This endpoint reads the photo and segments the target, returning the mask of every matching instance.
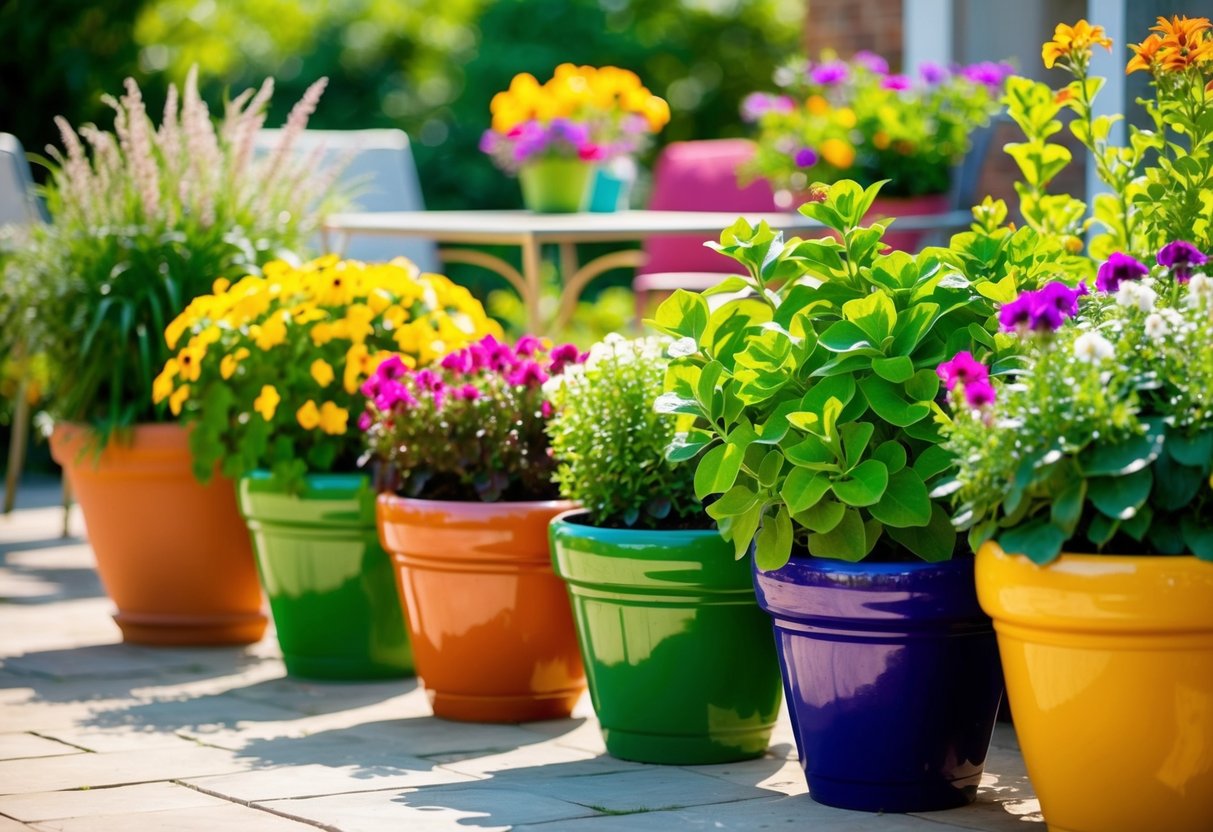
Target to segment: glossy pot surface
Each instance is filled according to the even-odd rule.
[[[542,213],[572,213],[586,210],[589,204],[596,171],[596,165],[578,159],[564,158],[545,158],[529,162],[520,169],[519,176],[524,204],[529,210]]]
[[[114,617],[127,642],[157,645],[215,645],[252,643],[263,637],[267,623],[248,533],[238,512],[233,483],[217,474],[204,486],[194,478],[187,430],[176,424],[138,424],[126,439],[116,436],[98,453],[96,435],[86,426],[58,423],[51,437],[52,455],[64,469],[74,497],[81,507],[100,578],[118,610]]]
[[[734,558],[733,549],[716,531],[657,531],[601,528],[585,524],[585,512],[574,511],[557,517],[549,528],[555,572],[566,580],[593,700],[608,751],[617,757],[651,763],[684,764],[720,763],[762,756],[766,751],[781,701],[781,683],[769,620],[756,605],[748,562]]]
[[[253,539],[261,573],[287,669],[293,675],[313,678],[350,680],[400,677],[412,674],[412,659],[390,559],[379,544],[374,519],[374,495],[365,476],[354,474],[309,474],[303,492],[291,495],[276,487],[266,472],[256,472],[240,480],[240,503]]]
[[[964,805],[974,799],[982,775],[1002,688],[992,624],[977,605],[971,557],[939,563],[854,563],[806,557],[793,559],[780,570],[753,573],[759,603],[773,618],[791,719],[812,799],[841,808],[889,812],[931,811]]]
[[[585,689],[585,677],[564,585],[552,570],[546,530],[550,519],[573,505],[562,501],[483,503],[422,500],[383,494],[376,501],[380,539],[394,559],[397,583],[406,611],[417,668],[437,716],[466,721],[517,722],[567,717]]]
[[[1065,554],[1044,568],[987,542],[978,553],[976,578],[981,605],[994,617],[1011,706],[1027,770],[1050,829],[1071,832],[1133,832],[1146,829],[1195,832],[1213,829],[1213,564],[1190,556],[1126,556]]]

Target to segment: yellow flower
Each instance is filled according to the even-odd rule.
[[[311,375],[318,385],[323,388],[328,386],[334,380],[334,371],[331,365],[323,359],[317,359],[312,362],[310,369]]]
[[[829,138],[822,143],[820,149],[821,156],[826,162],[835,167],[844,170],[850,168],[855,158],[855,151],[853,147],[843,140],[836,138]]]
[[[806,109],[811,115],[818,116],[824,115],[829,111],[830,106],[827,100],[821,95],[816,94],[809,96],[806,100]]]
[[[347,431],[348,410],[337,405],[331,401],[325,401],[321,407],[318,416],[320,429],[325,433],[331,435],[338,435],[343,434]]]
[[[375,317],[374,311],[368,306],[364,304],[352,304],[347,308],[344,320],[348,327],[349,338],[356,343],[364,342],[375,331],[371,322]]]
[[[1190,67],[1213,60],[1213,41],[1206,39],[1206,34],[1211,25],[1208,18],[1192,18],[1176,16],[1169,20],[1160,16],[1151,31],[1157,32],[1161,40],[1158,49],[1158,64],[1166,72],[1183,73]]]
[[[172,393],[169,399],[169,404],[172,415],[176,416],[180,415],[184,402],[189,398],[190,389],[190,385],[184,385]]]
[[[224,294],[231,285],[228,279],[221,277],[215,280],[212,285],[212,290],[213,294],[218,295]]]
[[[855,127],[857,122],[857,118],[853,110],[848,107],[842,107],[835,111],[835,121],[844,128],[849,129]]]
[[[178,371],[178,365],[176,360],[170,358],[166,363],[163,369],[153,382],[153,402],[158,404],[168,398],[173,391],[173,383]]]
[[[271,421],[281,400],[276,388],[270,385],[264,385],[261,389],[260,393],[253,403],[254,410],[260,414],[266,422]]]
[[[205,356],[205,349],[201,349],[191,344],[179,352],[176,359],[181,377],[187,382],[196,382],[200,379],[202,361]]]
[[[333,325],[329,323],[318,323],[311,328],[310,334],[313,344],[318,347],[328,343],[334,338]]]
[[[296,411],[296,418],[300,426],[307,430],[312,430],[316,428],[320,422],[320,412],[314,401],[310,399]]]
[[[1046,68],[1052,68],[1058,59],[1067,58],[1072,61],[1080,61],[1089,57],[1092,46],[1097,45],[1103,46],[1111,52],[1112,42],[1107,36],[1102,26],[1091,26],[1084,18],[1072,26],[1062,23],[1056,25],[1053,39],[1042,46],[1042,59]]]
[[[353,394],[357,391],[363,376],[369,373],[369,354],[365,344],[353,344],[347,352],[343,378],[343,385],[347,393]]]
[[[253,338],[256,345],[261,351],[267,351],[279,345],[285,341],[287,334],[287,330],[285,316],[276,313],[259,326],[255,325],[250,328],[250,334]]]
[[[882,130],[878,130],[873,135],[872,140],[873,146],[880,150],[883,150],[888,148],[891,142],[888,133]]]
[[[175,349],[178,342],[188,327],[190,317],[188,308],[187,310],[174,319],[166,328],[165,333],[165,338],[167,345],[170,349]]]

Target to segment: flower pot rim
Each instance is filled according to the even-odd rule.
[[[551,522],[553,529],[589,530],[586,536],[591,535],[600,540],[617,537],[635,539],[653,536],[682,536],[696,538],[720,538],[718,529],[679,529],[621,528],[610,526],[602,526],[588,522],[581,523],[573,522],[571,518],[581,515],[589,515],[588,509],[576,507],[562,512],[554,517]]]
[[[1025,555],[1004,550],[997,542],[991,540],[983,543],[979,552],[989,549],[993,556],[999,556],[1021,561],[1032,565],[1042,572],[1051,570],[1063,572],[1067,565],[1076,564],[1095,566],[1106,564],[1109,572],[1121,572],[1126,563],[1142,564],[1147,569],[1151,563],[1166,566],[1182,565],[1189,562],[1208,563],[1213,569],[1213,562],[1202,560],[1193,554],[1167,555],[1141,554],[1104,554],[1063,551],[1055,560],[1045,564],[1037,564]]]
[[[975,558],[972,554],[940,561],[930,561],[920,560],[895,562],[867,559],[852,562],[839,559],[818,557],[794,552],[786,565],[775,570],[761,570],[755,562],[755,571],[764,576],[771,576],[793,565],[827,574],[862,574],[897,575],[965,568],[956,564],[972,563]],[[752,551],[748,556],[752,558]]]
[[[576,502],[562,499],[525,500],[485,502],[476,500],[440,500],[412,497],[406,497],[388,492],[381,492],[376,496],[376,500],[387,506],[397,507],[407,504],[418,504],[435,507],[455,507],[462,509],[468,506],[475,506],[511,508],[527,507],[546,508],[556,508],[562,506],[567,506],[569,510],[576,509]]]

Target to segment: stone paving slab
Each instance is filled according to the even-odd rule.
[[[412,679],[361,684],[322,683],[287,677],[272,632],[259,644],[241,648],[163,649],[122,644],[83,537],[61,539],[58,508],[23,510],[0,520],[0,832],[16,830],[267,830],[493,830],[598,831],[811,829],[815,832],[945,832],[950,829],[1002,831],[1044,829],[1012,728],[998,726],[977,804],[963,809],[918,815],[876,815],[826,808],[809,799],[786,712],[780,716],[767,756],[754,761],[701,767],[653,766],[618,760],[607,755],[587,696],[569,719],[520,725],[479,725],[434,719],[423,689]],[[78,516],[72,516],[72,531],[83,534]]]

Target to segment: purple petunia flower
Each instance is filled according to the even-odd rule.
[[[538,386],[547,381],[549,377],[539,363],[534,361],[526,361],[508,373],[506,380],[510,385],[524,387]]]
[[[971,408],[980,409],[994,404],[996,397],[996,391],[989,379],[980,379],[964,386],[964,392],[965,400]]]
[[[1156,257],[1158,264],[1168,268],[1179,283],[1188,283],[1191,277],[1193,267],[1204,265],[1209,258],[1191,243],[1181,240],[1175,240],[1165,245],[1158,253]]]
[[[1071,288],[1061,281],[1054,281],[1039,290],[1021,293],[1018,297],[1002,306],[999,311],[999,318],[1002,329],[1008,332],[1025,331],[1052,332],[1059,328],[1067,318],[1075,316],[1078,312],[1078,298],[1089,293],[1085,283],[1080,283],[1076,288]]]
[[[854,62],[863,66],[873,73],[880,75],[886,75],[889,71],[889,66],[887,60],[881,56],[868,50],[859,50],[853,57]]]
[[[757,121],[763,116],[771,112],[783,114],[791,113],[795,108],[795,103],[791,97],[784,95],[774,95],[763,92],[755,92],[748,95],[743,100],[740,108],[743,121],[752,123]]]
[[[371,427],[373,423],[373,419],[371,415],[368,411],[363,411],[357,420],[357,424],[360,430],[364,432],[368,431]]]
[[[841,61],[830,61],[811,68],[809,78],[813,83],[824,86],[835,86],[846,81],[849,75],[849,69],[846,63]]]
[[[377,374],[381,377],[388,380],[395,381],[405,376],[408,372],[408,368],[399,355],[393,355],[380,363],[377,370]]]
[[[520,337],[515,346],[515,352],[518,356],[529,357],[542,349],[543,344],[541,339],[536,336],[527,334]]]
[[[884,77],[881,82],[882,88],[895,91],[904,91],[910,89],[912,83],[910,78],[904,75],[896,74]]]
[[[952,360],[941,364],[937,368],[937,374],[944,383],[947,390],[951,391],[959,384],[967,387],[972,383],[989,379],[989,369],[980,362],[968,351],[963,351],[955,355]]]
[[[1000,88],[1007,77],[1014,73],[1014,67],[1005,62],[997,63],[989,61],[983,61],[959,68],[960,74],[968,80],[974,83],[981,84],[993,90]]]
[[[947,69],[941,65],[935,62],[925,61],[919,67],[919,72],[924,82],[931,86],[936,86],[946,81],[949,76]]]
[[[1138,280],[1148,275],[1149,271],[1147,266],[1129,255],[1119,252],[1113,252],[1105,263],[1101,265],[1097,273],[1096,288],[1101,291],[1115,294],[1119,289],[1122,282],[1129,280]]]
[[[817,164],[819,157],[818,153],[810,147],[806,146],[798,150],[794,155],[794,162],[799,167],[806,168],[810,168]]]

